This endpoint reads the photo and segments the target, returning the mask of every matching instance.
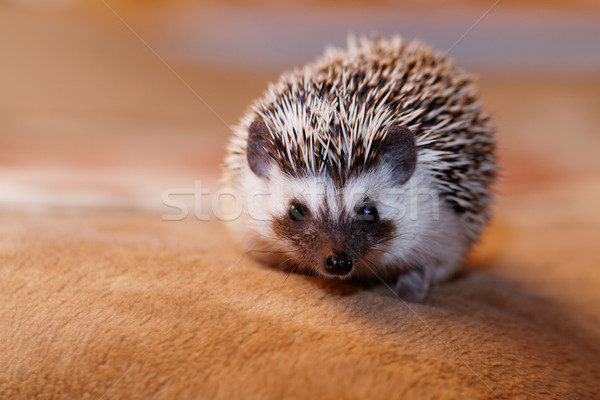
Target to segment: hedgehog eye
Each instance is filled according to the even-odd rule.
[[[360,207],[357,212],[357,219],[364,221],[370,221],[368,222],[374,221],[378,219],[378,213],[377,208],[373,205],[365,205],[361,207]]]
[[[305,211],[303,206],[299,204],[295,203],[291,203],[288,209],[288,216],[294,221],[303,221],[305,218]]]

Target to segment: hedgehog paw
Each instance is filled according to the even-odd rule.
[[[428,294],[429,288],[429,280],[424,268],[415,268],[399,276],[395,288],[395,292],[398,297],[403,300],[410,303],[422,303]]]

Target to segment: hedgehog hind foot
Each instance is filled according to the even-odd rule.
[[[430,285],[429,278],[426,273],[425,268],[415,268],[399,276],[395,288],[395,294],[402,300],[409,303],[423,303],[428,293]]]

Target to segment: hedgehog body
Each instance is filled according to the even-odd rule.
[[[364,279],[371,277],[397,280],[396,291],[399,296],[410,301],[422,301],[430,285],[446,277],[458,268],[466,252],[485,227],[490,216],[491,186],[495,179],[496,169],[494,130],[490,118],[478,100],[476,87],[469,75],[455,68],[444,56],[417,42],[395,38],[388,40],[350,40],[347,49],[328,49],[320,59],[299,69],[283,74],[252,107],[235,130],[226,161],[225,182],[238,200],[242,215],[234,225],[243,246],[269,254],[269,262],[328,277]]]

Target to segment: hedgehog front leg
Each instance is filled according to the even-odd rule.
[[[422,303],[426,297],[428,293],[430,285],[429,278],[426,269],[422,267],[414,268],[399,276],[395,288],[395,292],[398,297],[403,300],[410,303]]]

